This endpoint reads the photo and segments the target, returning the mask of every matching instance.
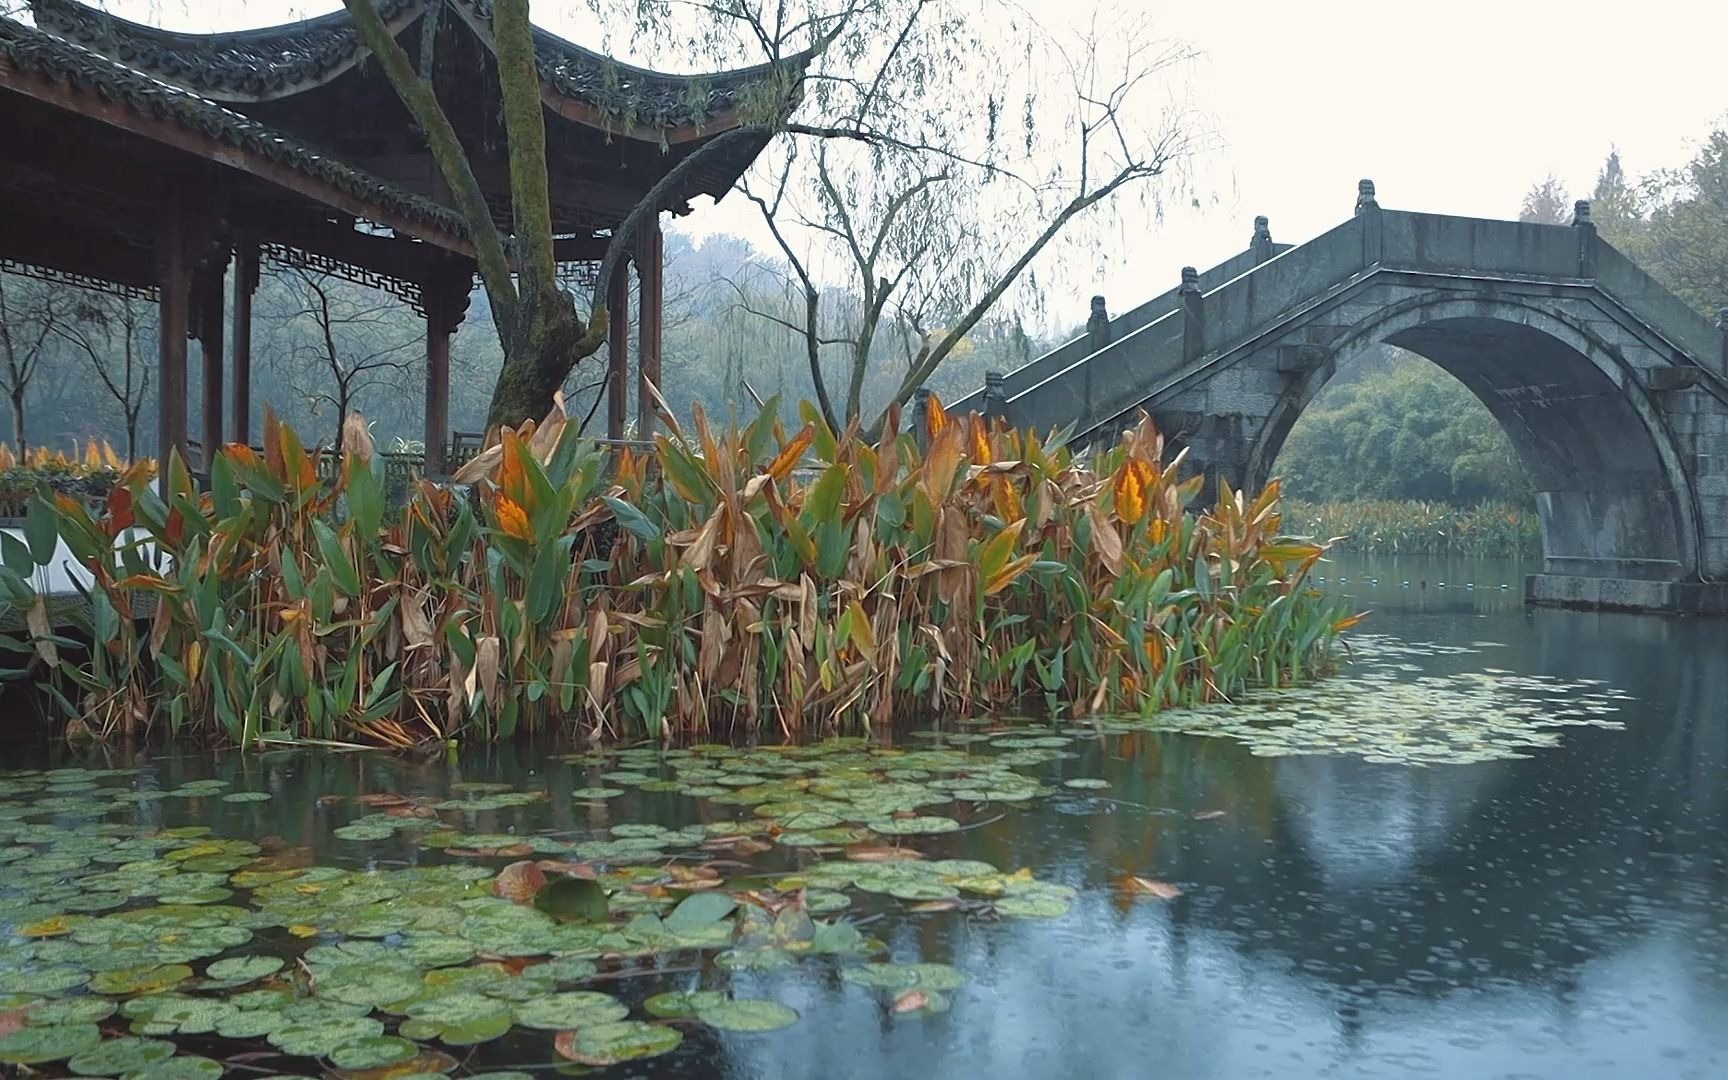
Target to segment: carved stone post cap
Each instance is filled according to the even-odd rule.
[[[1196,268],[1192,266],[1186,266],[1181,269],[1181,282],[1180,291],[1186,293],[1199,293],[1198,273]]]
[[[1090,305],[1090,311],[1093,316],[1098,316],[1106,314],[1106,297],[1101,294],[1091,296]]]
[[[1374,182],[1370,179],[1361,179],[1358,184],[1358,193],[1354,211],[1359,214],[1366,211],[1379,209]]]
[[[992,370],[985,373],[985,383],[987,388],[1000,388],[1005,384],[1006,376],[1004,372]]]
[[[1590,204],[1589,200],[1576,200],[1574,207],[1574,214],[1573,225],[1578,226],[1592,224]]]
[[[1266,215],[1256,215],[1253,222],[1253,239],[1258,240],[1270,240],[1269,219]]]
[[[1718,309],[1716,322],[1718,329],[1728,333],[1728,305]]]

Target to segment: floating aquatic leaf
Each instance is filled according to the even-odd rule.
[[[791,967],[796,963],[795,957],[784,949],[768,947],[744,949],[732,949],[717,955],[714,960],[718,966],[726,970],[776,970]]]
[[[1111,786],[1108,781],[1096,778],[1073,778],[1064,781],[1064,786],[1072,789],[1085,790],[1102,790],[1107,789]]]
[[[797,1011],[780,1003],[761,999],[735,999],[710,1004],[698,1008],[697,1017],[710,1026],[731,1032],[766,1032],[788,1027],[799,1019]]]
[[[55,994],[81,986],[90,981],[91,973],[80,968],[67,966],[63,967],[42,967],[0,972],[0,993]]]
[[[221,1063],[208,1058],[193,1056],[177,1056],[125,1075],[124,1080],[219,1080],[225,1070]]]
[[[885,963],[872,963],[843,969],[841,974],[844,981],[857,985],[886,990],[900,990],[917,989],[928,991],[953,991],[965,985],[966,975],[949,965],[937,963],[903,964]]]
[[[263,978],[276,973],[285,965],[281,958],[265,956],[243,956],[223,959],[213,962],[206,968],[206,974],[209,978],[228,982],[233,986]]]
[[[132,1073],[165,1060],[175,1055],[177,1049],[174,1043],[164,1040],[125,1036],[107,1040],[71,1058],[66,1065],[72,1073],[83,1076],[115,1076]]]
[[[340,839],[359,841],[375,841],[388,839],[396,835],[396,829],[390,826],[366,823],[355,823],[335,828],[331,834]]]
[[[607,897],[599,884],[593,881],[576,878],[560,878],[549,882],[537,892],[534,898],[534,906],[559,920],[605,921],[608,913]]]
[[[643,1009],[654,1016],[665,1019],[682,1019],[694,1017],[703,1008],[718,1004],[726,1000],[726,995],[716,991],[676,991],[656,994],[643,1001]]]
[[[665,919],[667,929],[677,932],[703,927],[721,921],[737,907],[737,901],[727,894],[715,892],[698,892],[684,897]]]
[[[1120,884],[1127,891],[1133,894],[1144,895],[1163,900],[1173,899],[1182,895],[1182,890],[1173,884],[1153,879],[1129,875],[1125,877]]]
[[[950,1002],[945,995],[935,990],[919,989],[900,990],[894,997],[891,1007],[896,1014],[916,1017],[936,1014],[948,1011]]]
[[[117,995],[144,994],[157,992],[168,989],[192,977],[193,971],[189,966],[182,964],[165,964],[121,969],[101,972],[93,976],[90,981],[90,988],[97,993]]]
[[[1070,906],[1069,902],[1063,899],[1044,896],[1006,896],[996,901],[995,908],[1000,914],[1017,917],[1042,918],[1055,918],[1066,914]]]
[[[668,1026],[637,1021],[620,1021],[596,1025],[581,1030],[560,1032],[555,1041],[555,1048],[560,1055],[584,1065],[600,1067],[661,1055],[675,1049],[682,1041],[682,1033]]]
[[[588,991],[575,991],[545,995],[530,1001],[518,1003],[514,1010],[515,1021],[525,1027],[545,1030],[578,1029],[591,1025],[607,1023],[623,1019],[629,1012],[629,1008],[610,995]]]
[[[222,801],[230,803],[241,803],[269,801],[272,797],[270,793],[257,791],[244,791],[226,794],[222,796]]]
[[[400,1063],[414,1058],[420,1051],[419,1045],[395,1036],[380,1035],[353,1040],[335,1048],[329,1055],[332,1064],[341,1069],[373,1069]]]
[[[0,1063],[16,1065],[33,1065],[63,1060],[75,1056],[93,1048],[101,1041],[101,1032],[94,1023],[28,1026],[0,1035]]]
[[[30,1003],[27,1016],[30,1024],[37,1025],[92,1023],[106,1019],[117,1011],[118,1005],[110,999],[93,996],[76,997],[48,1000],[38,1000]]]
[[[505,866],[493,881],[491,887],[492,894],[518,903],[527,903],[533,900],[536,893],[547,884],[546,874],[537,863],[530,861],[518,861]]]
[[[317,1057],[327,1056],[337,1048],[357,1041],[383,1035],[384,1025],[368,1016],[328,1017],[314,1023],[293,1023],[270,1032],[266,1037],[268,1042],[285,1053],[296,1056]]]
[[[409,1004],[406,1009],[411,1021],[404,1023],[400,1032],[407,1038],[435,1037],[451,1045],[473,1045],[499,1037],[508,1032],[514,1022],[512,1007],[508,1002],[471,992],[457,991],[421,999]]]

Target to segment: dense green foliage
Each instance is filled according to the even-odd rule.
[[[1311,501],[1411,500],[1469,507],[1486,500],[1521,505],[1528,502],[1528,482],[1503,432],[1484,406],[1462,385],[1429,362],[1402,350],[1388,350],[1387,357],[1366,361],[1357,371],[1341,375],[1313,401],[1291,432],[1275,467],[1291,497]]]
[[[1533,556],[1540,552],[1539,519],[1531,509],[1510,504],[1486,502],[1470,507],[1412,501],[1371,501],[1311,503],[1291,500],[1286,507],[1286,522],[1293,532],[1336,541],[1339,548],[1378,554],[1450,554],[1497,557]]]
[[[51,692],[80,728],[134,733],[159,724],[247,744],[268,736],[360,739],[399,746],[463,734],[485,739],[561,724],[588,731],[702,731],[715,724],[839,727],[925,713],[961,715],[1041,698],[1052,711],[1151,710],[1304,679],[1325,663],[1332,637],[1350,624],[1301,582],[1324,548],[1281,539],[1276,486],[1252,500],[1226,490],[1206,513],[1184,513],[1200,481],[1178,482],[1149,423],[1085,462],[1057,443],[929,410],[929,452],[892,431],[877,445],[829,430],[807,406],[805,428],[788,436],[770,407],[746,427],[713,433],[698,413],[694,435],[659,439],[651,462],[625,453],[608,479],[603,453],[577,436],[558,405],[544,424],[505,436],[466,469],[476,497],[422,483],[399,512],[385,509],[381,467],[359,417],[350,418],[342,467],[324,480],[290,428],[268,423],[265,454],[230,446],[213,465],[210,494],[200,496],[177,456],[169,460],[164,498],[141,467],[128,472],[99,515],[73,499],[35,499],[22,541],[4,536],[0,592],[24,613]],[[99,645],[85,661],[54,633],[32,578],[52,557],[57,535],[95,577],[78,630]],[[128,614],[153,611],[143,627]]]

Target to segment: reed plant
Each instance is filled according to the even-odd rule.
[[[1375,500],[1312,503],[1292,501],[1287,504],[1286,519],[1294,533],[1331,538],[1343,549],[1373,554],[1424,554],[1493,557],[1532,557],[1540,553],[1540,525],[1533,510],[1502,503],[1482,503],[1467,508],[1429,501]]]

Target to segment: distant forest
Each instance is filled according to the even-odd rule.
[[[373,289],[317,273],[266,264],[254,302],[253,433],[267,404],[312,442],[335,439],[343,405],[363,412],[381,445],[400,440],[418,444],[423,428],[424,363],[422,322],[404,301]],[[103,437],[124,452],[129,415],[136,420],[136,454],[155,454],[156,305],[3,273],[0,283],[0,388],[22,405],[24,435],[29,444],[65,447],[75,440]],[[773,259],[737,237],[717,234],[699,245],[671,231],[667,234],[663,382],[668,402],[688,415],[692,402],[722,419],[735,412],[754,414],[754,394],[780,397],[789,413],[812,392],[803,337],[773,320],[801,318],[802,297],[787,295],[767,268]],[[485,299],[477,293],[452,344],[451,429],[480,430],[501,356]],[[939,369],[928,385],[945,398],[981,387],[987,369],[1017,367],[1057,342],[1030,337],[1016,321],[985,319]],[[867,411],[880,408],[903,375],[920,339],[910,328],[885,324],[863,392]],[[577,418],[589,416],[604,370],[604,351],[579,364],[565,391]],[[198,348],[190,346],[190,436],[200,438]],[[589,430],[602,434],[606,422],[600,405]],[[15,441],[9,417],[0,440]],[[835,311],[849,308],[835,296]]]

